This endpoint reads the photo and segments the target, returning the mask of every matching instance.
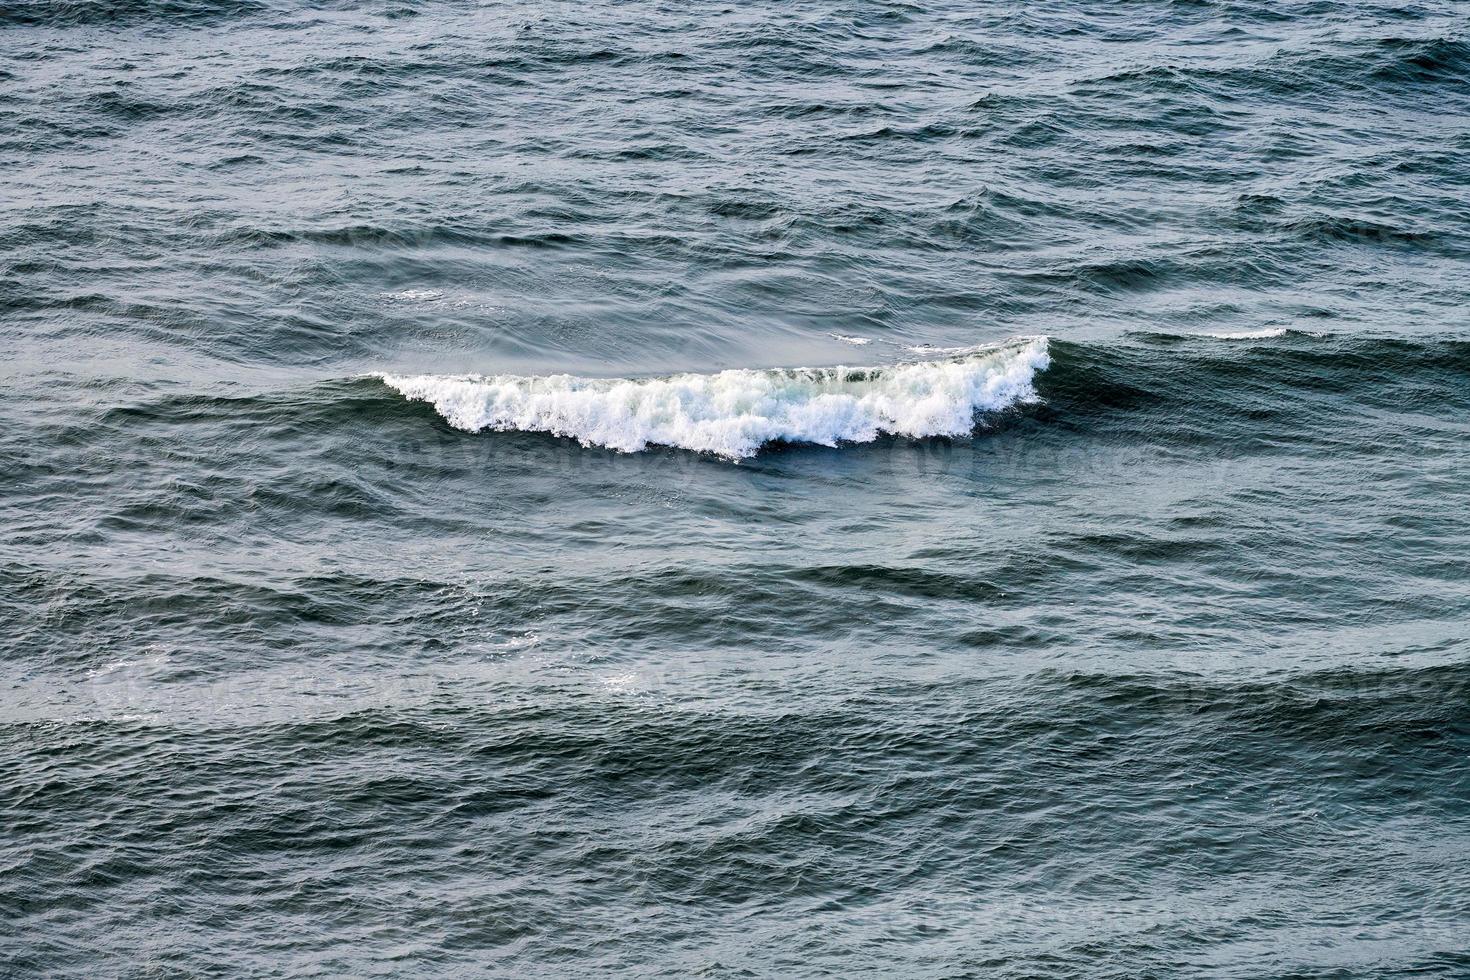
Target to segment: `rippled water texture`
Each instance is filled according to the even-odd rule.
[[[339,976],[1466,977],[1470,968],[1470,14],[1463,3],[576,3],[6,0],[0,27],[0,976]]]

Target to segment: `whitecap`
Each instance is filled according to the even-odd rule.
[[[1279,327],[1277,328],[1267,328],[1251,331],[1229,332],[1211,332],[1192,335],[1214,339],[1231,340],[1265,339],[1278,338],[1284,336],[1289,332],[1287,328]]]
[[[379,379],[408,398],[428,402],[454,427],[473,432],[484,430],[545,432],[624,452],[636,452],[655,444],[739,459],[753,455],[770,442],[812,443],[831,446],[846,442],[870,442],[885,434],[915,438],[968,435],[978,414],[1038,400],[1033,384],[1036,373],[1049,367],[1048,341],[1044,335],[944,359],[868,367],[736,369],[710,374],[688,373],[648,379],[595,379],[570,376],[458,376],[377,374]]]
[[[421,302],[428,302],[442,299],[444,294],[440,291],[429,289],[406,289],[398,292],[387,292],[383,294],[384,298],[398,301]]]

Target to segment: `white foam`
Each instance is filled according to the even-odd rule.
[[[857,346],[861,346],[870,344],[872,340],[863,337],[833,333],[827,335],[842,342]]]
[[[1038,400],[1033,385],[1035,374],[1049,366],[1047,338],[1036,337],[947,359],[858,368],[737,369],[711,374],[684,374],[652,379],[592,379],[569,376],[376,376],[408,398],[428,402],[452,425],[465,431],[514,430],[546,432],[625,452],[641,451],[650,445],[672,446],[736,459],[751,456],[768,441],[803,442],[832,446],[842,442],[869,442],[885,433],[915,438],[966,435],[974,428],[976,412],[993,411]]]
[[[1205,333],[1195,335],[1214,339],[1231,340],[1262,339],[1278,338],[1284,336],[1288,333],[1287,328],[1266,328],[1253,331]]]
[[[899,345],[903,351],[932,358],[941,357],[948,358],[976,353],[996,349],[997,345],[988,345],[950,348],[938,347],[928,344],[919,344],[917,345]]]
[[[402,301],[417,301],[426,302],[435,301],[443,298],[443,293],[439,291],[430,289],[407,289],[397,292],[388,292],[381,295],[388,299]]]

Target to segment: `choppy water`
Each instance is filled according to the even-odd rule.
[[[6,0],[0,15],[0,966],[4,976],[696,975],[1463,977],[1470,974],[1470,15],[1461,3],[683,3],[353,3]]]

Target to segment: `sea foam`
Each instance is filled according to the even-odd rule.
[[[453,427],[472,432],[488,429],[546,432],[630,453],[661,444],[738,459],[751,456],[768,442],[805,442],[831,446],[843,442],[869,442],[883,434],[916,437],[968,435],[979,414],[1038,400],[1032,381],[1049,363],[1047,337],[1035,337],[935,360],[866,367],[725,370],[710,374],[688,373],[649,379],[597,379],[569,376],[419,376],[375,375],[405,397],[430,403]]]
[[[1266,328],[1249,331],[1225,332],[1214,332],[1202,333],[1197,335],[1214,339],[1231,340],[1271,339],[1285,336],[1288,332],[1287,328],[1279,327],[1277,328]]]

